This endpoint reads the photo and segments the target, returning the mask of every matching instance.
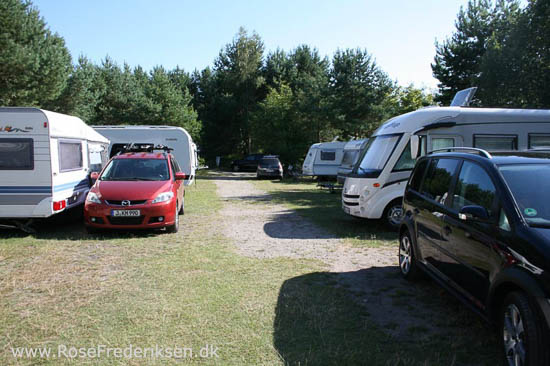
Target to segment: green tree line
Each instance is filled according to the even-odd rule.
[[[0,106],[35,106],[78,116],[90,124],[163,124],[183,126],[201,146],[202,155],[209,159],[219,156],[231,157],[253,152],[278,153],[287,164],[300,161],[312,143],[330,140],[337,136],[342,140],[367,137],[387,118],[435,103],[432,94],[413,86],[401,87],[385,73],[365,49],[338,49],[331,58],[322,56],[313,46],[301,45],[292,50],[265,51],[261,37],[242,28],[226,46],[222,48],[210,67],[189,72],[178,67],[169,71],[160,65],[151,70],[117,64],[107,56],[97,65],[83,56],[73,60],[61,36],[51,32],[37,10],[27,0],[3,0],[0,4]],[[436,45],[436,55],[432,67],[434,75],[440,82],[437,102],[447,105],[455,92],[466,87],[480,86],[476,103],[483,106],[528,107],[550,107],[549,0],[531,0],[523,10],[516,0],[472,0],[458,13],[454,35]]]
[[[472,86],[479,86],[475,101],[479,106],[490,107],[531,108],[550,108],[550,0],[529,0],[526,7],[521,8],[519,0],[470,0],[465,8],[461,9],[455,22],[456,29],[451,37],[440,43],[436,42],[436,54],[432,68],[434,76],[439,80],[439,93],[436,99],[443,104],[449,104],[456,91]]]

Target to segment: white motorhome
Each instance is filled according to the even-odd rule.
[[[342,193],[342,209],[348,214],[359,217],[373,219],[383,218],[393,228],[399,225],[402,210],[401,205],[405,187],[417,156],[422,155],[429,151],[451,147],[475,147],[491,151],[504,150],[521,150],[545,147],[550,147],[550,110],[494,109],[455,107],[431,107],[400,115],[385,122],[371,137],[359,163],[346,179]]]
[[[45,218],[83,203],[90,186],[89,174],[93,171],[99,171],[108,160],[107,151],[109,141],[78,118],[35,108],[4,107],[0,109],[0,219],[5,223],[0,226],[11,226],[16,225],[23,228],[28,228],[24,219]]]
[[[334,141],[332,142],[318,143],[311,145],[304,161],[302,168],[302,174],[307,176],[328,177],[336,177],[343,158],[343,152],[346,142]]]
[[[123,149],[125,145],[132,143],[162,145],[167,146],[173,149],[173,154],[186,176],[185,185],[191,185],[195,178],[195,173],[198,166],[198,161],[197,148],[188,132],[184,129],[180,127],[170,126],[143,126],[116,125],[112,126],[94,126],[95,130],[110,140],[111,144],[109,148],[109,157],[114,156]]]
[[[346,143],[343,152],[343,156],[341,164],[337,172],[337,182],[343,185],[348,174],[352,172],[353,168],[356,164],[362,152],[365,148],[368,142],[368,139],[360,139],[358,140],[352,140]]]

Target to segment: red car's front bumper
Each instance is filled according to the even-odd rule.
[[[152,204],[144,204],[129,206],[108,205],[104,203],[99,204],[86,201],[84,208],[84,214],[85,224],[90,227],[96,228],[115,229],[150,229],[166,227],[175,224],[176,204],[176,200],[172,199],[171,201]],[[140,216],[124,217],[116,217],[111,215],[113,210],[140,210]]]

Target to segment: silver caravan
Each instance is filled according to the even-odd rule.
[[[365,148],[368,142],[368,139],[361,139],[359,140],[352,140],[346,143],[343,152],[343,156],[341,164],[337,172],[337,180],[339,184],[344,184],[346,178],[348,174],[352,172],[353,168],[356,164],[362,152]]]
[[[109,157],[112,157],[122,150],[124,146],[130,143],[162,145],[172,148],[177,161],[186,176],[185,185],[190,185],[195,178],[195,174],[198,164],[197,148],[188,132],[184,129],[180,127],[170,126],[135,126],[122,125],[118,126],[94,126],[95,130],[110,140],[111,144],[109,148]]]
[[[307,176],[328,177],[336,177],[343,158],[343,152],[346,142],[333,141],[333,142],[318,143],[311,145],[311,146],[307,154],[302,167],[302,174]]]
[[[450,147],[475,147],[491,151],[502,150],[522,150],[546,147],[550,147],[550,110],[494,109],[455,107],[430,107],[398,116],[384,123],[371,137],[358,165],[346,179],[342,193],[342,207],[345,213],[359,217],[374,219],[384,218],[391,227],[397,227],[400,223],[402,198],[407,181],[414,166],[416,156],[424,154],[429,151]]]
[[[3,107],[0,111],[0,219],[3,223],[1,227],[16,225],[25,229],[25,219],[46,218],[69,208],[83,203],[90,186],[89,175],[91,171],[100,171],[108,159],[107,152],[109,141],[78,118],[35,108]]]

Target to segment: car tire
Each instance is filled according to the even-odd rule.
[[[234,172],[238,172],[240,169],[241,168],[237,165],[233,165],[232,169]]]
[[[179,217],[177,204],[176,202],[175,216],[174,220],[174,224],[167,227],[167,232],[170,233],[177,233],[179,229]]]
[[[525,293],[515,291],[507,295],[504,300],[501,308],[499,322],[499,330],[505,365],[512,365],[519,364],[528,366],[543,365],[548,365],[550,361],[549,351],[547,345],[547,337],[548,330],[544,328],[544,321],[539,314],[538,310],[529,299]]]
[[[403,211],[402,198],[397,198],[392,201],[388,204],[384,210],[383,214],[383,218],[384,222],[388,229],[396,232],[399,228],[401,223],[401,219],[397,219],[397,215],[398,216],[402,217]]]
[[[421,273],[418,267],[417,260],[409,231],[406,230],[401,233],[399,240],[399,266],[401,274],[405,279],[412,281],[419,279]]]
[[[184,197],[182,203],[182,204],[180,209],[178,213],[180,215],[184,215]]]

